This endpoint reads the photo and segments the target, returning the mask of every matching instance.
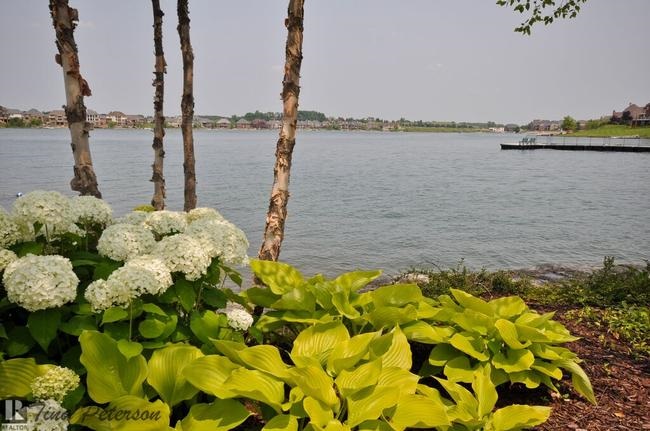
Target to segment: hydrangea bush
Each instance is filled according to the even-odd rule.
[[[391,285],[361,293],[380,271],[356,271],[330,280],[320,275],[307,279],[294,268],[282,263],[254,261],[249,265],[262,283],[237,294],[225,286],[228,279],[241,287],[241,275],[230,266],[248,263],[246,235],[215,210],[203,207],[188,212],[134,211],[114,221],[109,205],[95,198],[67,198],[57,193],[38,191],[18,198],[10,214],[0,209],[0,398],[22,398],[36,403],[23,409],[29,430],[228,430],[233,429],[386,431],[418,428],[442,430],[522,430],[541,424],[549,417],[549,407],[514,405],[497,408],[497,385],[525,383],[529,388],[543,384],[556,391],[555,381],[570,373],[576,391],[594,403],[593,391],[576,355],[559,345],[574,338],[549,315],[537,315],[515,296],[487,302],[458,291],[437,300],[425,299],[417,285]],[[254,308],[265,310],[259,318],[250,314]]]

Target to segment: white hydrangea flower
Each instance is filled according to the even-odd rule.
[[[226,220],[219,212],[212,208],[203,207],[199,207],[191,210],[187,214],[187,222],[192,223],[198,220],[207,218],[222,221]]]
[[[67,232],[69,227],[74,221],[69,199],[58,192],[52,191],[33,191],[17,199],[14,203],[12,213],[16,223],[26,225],[32,227],[36,222],[44,226],[39,234],[47,234],[51,236]]]
[[[184,234],[179,234],[166,237],[156,244],[151,254],[162,259],[172,272],[180,272],[185,274],[186,279],[191,281],[196,280],[205,275],[211,262],[211,258],[204,249],[201,243],[191,236]]]
[[[158,236],[162,236],[172,234],[183,233],[187,227],[186,214],[181,212],[163,210],[161,211],[149,212],[144,222],[144,226],[148,228]]]
[[[249,246],[245,233],[228,221],[220,221],[215,219],[205,218],[191,223],[185,233],[191,236],[198,240],[211,258],[218,257],[225,263],[235,265],[239,265],[247,263],[248,257],[246,253]]]
[[[227,317],[229,326],[235,330],[244,331],[248,330],[254,321],[253,317],[239,304],[231,302],[228,302],[227,307],[225,312]]]
[[[64,367],[57,366],[53,366],[44,374],[34,379],[31,385],[32,394],[36,400],[45,400],[52,399],[56,401],[61,402],[66,395],[74,390],[79,386],[80,380],[79,376],[72,370]]]
[[[165,292],[173,283],[173,282],[170,270],[162,259],[149,255],[143,255],[132,259],[126,262],[125,267],[133,267],[139,270],[151,272],[155,277],[158,282],[158,286],[151,286],[147,292],[154,295]]]
[[[95,225],[108,226],[112,221],[112,209],[104,200],[91,196],[78,196],[72,198],[70,202],[73,216],[75,223],[86,225]]]
[[[124,261],[142,254],[146,254],[152,249],[155,244],[155,239],[152,233],[147,229],[142,226],[126,224],[115,224],[105,229],[98,241],[97,250],[101,255],[117,261]]]
[[[156,295],[165,292],[172,284],[172,279],[168,269],[159,259],[148,257],[141,257],[130,261],[124,266],[116,270],[105,280],[96,280],[87,287],[84,296],[91,305],[94,311],[102,311],[114,306],[125,307],[133,300],[144,294]]]
[[[27,430],[34,431],[67,431],[69,423],[68,420],[68,413],[55,399],[49,399],[31,405],[19,411],[26,421],[25,425]]]
[[[21,234],[21,230],[19,226],[4,209],[0,206],[0,247],[7,247],[15,244],[21,242],[23,235]]]
[[[128,213],[115,222],[121,224],[126,224],[139,225],[143,224],[150,212],[140,211],[133,211]]]
[[[17,260],[18,258],[16,254],[13,251],[0,248],[0,272],[1,272],[11,263]]]
[[[39,256],[29,255],[11,263],[6,267],[3,277],[3,281],[7,294],[8,300],[21,306],[30,311],[34,311],[58,307],[74,300],[76,296],[76,290],[79,280],[73,270],[71,262],[62,256]]]

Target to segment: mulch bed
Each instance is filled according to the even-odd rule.
[[[590,378],[598,402],[598,406],[591,405],[571,389],[570,381],[565,380],[559,388],[563,396],[549,396],[545,392],[524,396],[525,400],[515,401],[512,392],[509,397],[513,402],[550,405],[553,409],[549,421],[536,429],[541,430],[605,431],[632,430],[650,430],[650,358],[641,359],[631,356],[622,342],[587,323],[568,320],[565,315],[565,310],[559,310],[555,318],[565,324],[572,334],[583,338],[566,346],[576,353],[584,361],[581,365]],[[549,312],[548,307],[535,307],[534,305],[530,308],[544,309]]]

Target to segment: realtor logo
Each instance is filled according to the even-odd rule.
[[[0,402],[2,406],[3,422],[0,426],[0,431],[28,431],[29,427],[26,420],[20,412],[23,407],[23,400],[16,400],[10,399],[8,400],[3,400]]]

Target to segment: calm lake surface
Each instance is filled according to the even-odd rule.
[[[498,144],[519,139],[509,135],[299,131],[295,150],[288,218],[282,258],[310,275],[319,271],[331,276],[346,270],[381,268],[392,274],[409,267],[454,266],[462,259],[472,268],[521,268],[547,263],[577,266],[597,266],[607,254],[622,261],[639,263],[650,258],[650,153],[607,153],[542,150],[530,151],[501,151]],[[272,179],[277,131],[197,131],[195,135],[198,205],[214,207],[245,231],[251,243],[249,255],[256,255],[261,239]],[[73,196],[68,186],[73,166],[68,129],[0,129],[0,205],[9,210],[17,193],[37,189],[56,190]],[[100,189],[118,216],[150,200],[153,188],[151,182],[152,132],[144,130],[99,130],[91,132],[91,147]],[[181,131],[167,130],[165,169],[169,209],[182,209],[183,187]]]

